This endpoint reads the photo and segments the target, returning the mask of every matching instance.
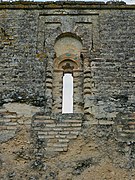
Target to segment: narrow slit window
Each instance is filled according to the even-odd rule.
[[[63,80],[63,89],[62,104],[62,113],[73,113],[73,77],[71,73],[66,73],[65,75],[64,73]]]

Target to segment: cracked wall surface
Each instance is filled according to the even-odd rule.
[[[127,5],[123,2],[110,3],[96,2],[19,2],[10,3],[4,2],[0,4],[0,144],[0,179],[4,180],[13,179],[35,179],[75,180],[79,179],[84,180],[92,179],[97,180],[113,179],[130,180],[135,179],[135,81],[135,27],[135,5]],[[62,114],[62,78],[64,72],[69,72],[73,74],[74,88],[74,112],[70,114]]]

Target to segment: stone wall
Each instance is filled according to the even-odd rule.
[[[47,62],[51,64],[51,58],[54,58],[54,41],[57,37],[57,35],[66,32],[73,32],[78,34],[83,40],[84,47],[88,50],[87,55],[90,62],[92,81],[92,95],[89,95],[88,99],[88,104],[91,104],[90,113],[99,118],[115,118],[119,112],[134,112],[134,27],[134,5],[130,6],[128,5],[120,6],[101,4],[100,11],[97,4],[89,4],[86,10],[85,3],[81,6],[78,6],[74,9],[66,10],[69,6],[68,3],[63,5],[64,9],[61,9],[62,4],[59,2],[54,4],[48,3],[34,3],[22,2],[22,4],[16,3],[9,4],[7,3],[1,3],[1,49],[1,97],[0,101],[1,105],[8,102],[27,102],[37,106],[44,106],[46,101],[45,86],[45,80],[46,74],[45,70]],[[44,8],[40,6],[44,4]]]
[[[111,179],[119,179],[126,180],[135,178],[135,156],[134,152],[135,146],[135,93],[134,89],[135,75],[134,67],[135,63],[135,31],[134,27],[135,21],[135,5],[127,5],[123,2],[118,3],[88,2],[18,2],[10,3],[4,2],[0,4],[0,114],[0,140],[1,144],[0,161],[0,166],[1,172],[0,179],[61,179],[94,179],[98,180]],[[62,114],[61,111],[62,106],[61,102],[62,96],[62,80],[63,70],[59,68],[59,73],[57,73],[56,62],[66,62],[67,59],[78,65],[79,70],[74,68],[72,72],[74,80],[74,113],[70,114]],[[69,50],[70,44],[61,48],[55,46],[61,37],[74,38],[83,45],[79,50],[75,47]],[[67,42],[72,44],[71,40],[66,40]]]
[[[1,17],[1,36],[2,40],[1,45],[1,82],[0,80],[1,86],[1,104],[9,102],[27,102],[37,106],[43,106],[45,100],[44,91],[44,62],[38,58],[39,54],[36,53],[37,35],[37,30],[38,16],[35,12],[16,9],[12,10],[12,9],[7,10],[3,9],[1,4],[0,19]]]

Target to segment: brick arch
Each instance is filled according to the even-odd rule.
[[[70,67],[71,66],[75,67],[73,68],[74,70],[81,69],[80,57],[77,56],[73,54],[64,54],[59,57],[54,59],[54,69],[57,70],[55,69],[59,70],[63,70],[62,66],[66,63],[70,63]]]
[[[78,64],[74,61],[70,59],[66,59],[62,61],[61,61],[58,66],[59,69],[66,69],[66,67],[69,68],[71,67],[73,70],[76,69],[78,69]]]

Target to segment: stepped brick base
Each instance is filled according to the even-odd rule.
[[[74,139],[76,139],[79,134],[81,130],[82,122],[83,118],[82,114],[62,114],[54,117],[54,116],[41,115],[39,114],[33,117],[33,121],[32,124],[34,131],[35,134],[36,132],[37,138],[38,140],[42,140],[46,142],[46,145],[45,150],[48,152],[58,152],[67,151],[68,149],[69,142]]]
[[[0,108],[0,143],[3,142],[5,142],[14,137],[17,129],[17,120],[18,118],[16,112],[10,112],[3,108]]]
[[[118,124],[117,128],[118,134],[118,139],[122,141],[130,141],[134,142],[135,140],[135,113],[131,113],[133,114],[126,114],[121,117],[121,120],[120,118]]]

